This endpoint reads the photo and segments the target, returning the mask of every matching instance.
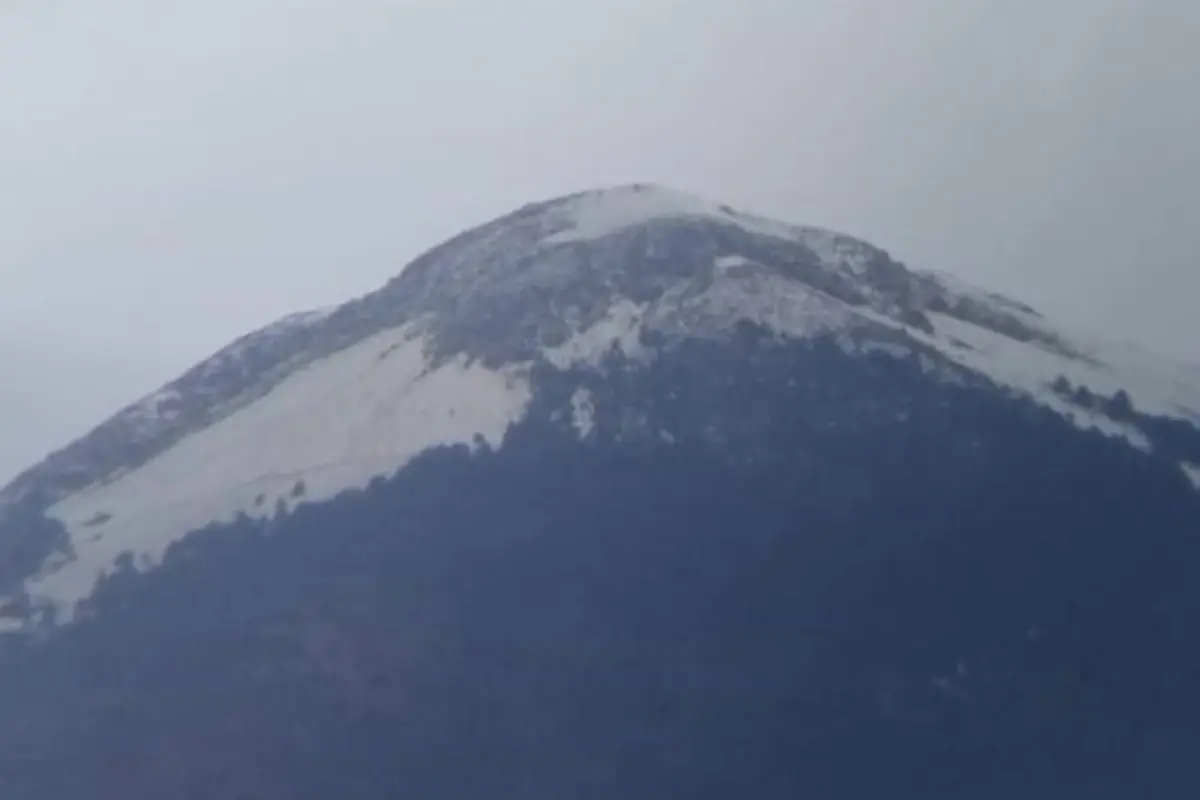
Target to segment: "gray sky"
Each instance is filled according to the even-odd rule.
[[[235,337],[290,311],[331,304],[375,288],[426,247],[527,201],[599,185],[652,180],[789,221],[828,225],[868,238],[912,265],[943,269],[1032,302],[1053,316],[1200,361],[1200,275],[1191,239],[1200,221],[1200,4],[1178,0],[511,0],[106,0],[4,0],[0,5],[0,481]]]

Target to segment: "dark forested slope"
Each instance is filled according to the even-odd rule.
[[[1200,583],[1200,496],[1172,458],[1078,426],[981,378],[932,381],[917,356],[850,355],[830,337],[797,343],[744,323],[728,341],[690,340],[647,363],[612,352],[600,370],[539,368],[533,405],[499,447],[449,447],[426,452],[393,477],[271,519],[250,518],[195,532],[173,546],[162,566],[143,575],[127,567],[106,580],[75,623],[39,637],[0,639],[0,786],[12,798],[564,798],[1186,798],[1200,790]],[[572,398],[583,385],[594,403],[586,436],[572,424]]]

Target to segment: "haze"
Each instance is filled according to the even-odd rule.
[[[1116,338],[1132,338],[1179,358],[1200,360],[1192,229],[1200,219],[1200,103],[1196,102],[1200,5],[1169,0],[611,0],[584,3],[246,0],[112,0],[102,3],[7,0],[0,13],[0,482],[237,336],[292,311],[335,303],[378,286],[429,245],[523,203],[584,188],[636,181],[664,183],[772,217],[834,227],[868,239],[915,267],[937,268],[1033,303],[1054,318]]]

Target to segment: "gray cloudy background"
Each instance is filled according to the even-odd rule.
[[[1192,240],[1200,218],[1200,4],[1186,0],[728,0],[394,0],[0,0],[0,481],[244,332],[291,311],[337,302],[377,287],[425,247],[523,203],[583,188],[642,180],[668,184],[759,213],[841,229],[872,240],[914,266],[942,269],[1034,303],[1055,317],[1200,361],[1200,316],[1193,313],[1200,282]]]

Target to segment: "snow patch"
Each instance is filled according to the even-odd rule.
[[[178,405],[183,397],[178,390],[171,388],[164,388],[146,397],[126,411],[125,415],[131,424],[141,430],[145,430],[163,420],[169,421],[179,415]]]
[[[1122,437],[1140,449],[1149,450],[1151,446],[1145,435],[1134,427],[1117,422],[1101,414],[1076,407],[1058,396],[1051,386],[1060,377],[1065,377],[1075,385],[1084,385],[1108,395],[1124,388],[1136,398],[1150,396],[1102,365],[1070,358],[1033,343],[1022,342],[943,314],[929,314],[938,335],[929,336],[910,330],[910,335],[934,346],[952,360],[1022,394],[1070,419],[1084,429],[1097,429],[1108,435]],[[955,340],[967,346],[954,346]]]
[[[91,595],[97,580],[112,570],[121,554],[131,553],[138,565],[158,565],[169,546],[190,532],[214,522],[230,522],[240,513],[262,518],[273,514],[280,499],[289,504],[327,500],[349,488],[366,486],[373,477],[392,475],[420,452],[437,445],[473,444],[477,437],[499,446],[510,425],[524,415],[531,397],[526,368],[516,366],[494,371],[461,358],[432,369],[425,356],[425,342],[405,327],[385,331],[297,371],[261,398],[207,428],[190,435],[139,468],[66,498],[47,512],[66,526],[71,538],[71,555],[48,565],[25,586],[35,605],[57,608],[61,620],[69,619],[77,602]],[[107,514],[112,518],[101,528],[94,522]]]
[[[714,331],[729,332],[742,320],[758,323],[781,335],[803,338],[851,326],[855,321],[854,313],[844,304],[803,284],[769,273],[738,275],[727,273],[717,276],[705,291],[691,294],[685,287],[665,294],[647,316],[650,328],[672,333],[701,337],[711,337]]]
[[[715,259],[714,265],[718,272],[723,272],[740,267],[752,265],[754,262],[742,255],[724,255]]]
[[[713,285],[700,293],[685,284],[643,312],[643,327],[691,335],[713,335],[714,329],[747,318],[785,335],[808,336],[862,322],[877,322],[931,345],[957,363],[1023,393],[1088,427],[1123,436],[1143,448],[1146,438],[1134,428],[1072,406],[1047,389],[1059,376],[1107,397],[1126,389],[1140,412],[1200,422],[1200,375],[1196,370],[1168,363],[1131,345],[1105,345],[1091,336],[1052,329],[1037,311],[1018,302],[987,292],[949,274],[925,272],[951,299],[968,298],[1011,318],[1050,341],[1064,341],[1065,352],[1033,342],[1024,342],[944,314],[929,313],[938,331],[933,337],[865,308],[851,308],[799,282],[766,275],[746,274],[736,268],[753,262],[735,253],[715,259]],[[827,267],[860,276],[879,251],[855,238],[822,228],[795,226],[738,212],[695,196],[655,186],[633,186],[581,194],[554,207],[556,233],[544,241],[552,243],[577,242],[601,238],[634,226],[661,219],[698,218],[719,224],[735,225],[750,233],[798,242],[812,250]],[[591,332],[607,345],[612,337],[601,327]],[[574,345],[583,349],[586,339]]]
[[[1055,335],[1055,331],[1050,330],[1046,325],[1046,321],[1033,309],[1019,302],[987,290],[955,275],[939,270],[924,270],[918,273],[934,280],[947,294],[949,300],[970,299],[1016,318],[1028,327],[1047,335]]]
[[[751,233],[801,242],[807,235],[827,233],[816,229],[807,229],[743,213],[697,196],[658,186],[648,185],[636,185],[585,193],[556,204],[552,212],[561,227],[542,241],[554,245],[597,240],[649,222],[667,219],[701,218],[728,225],[735,225]]]
[[[1181,466],[1182,466],[1184,472],[1198,489],[1200,489],[1200,465],[1193,464],[1184,462]]]
[[[580,365],[597,366],[613,348],[631,358],[644,358],[648,352],[641,340],[642,331],[647,330],[679,337],[709,338],[726,335],[741,320],[758,323],[781,335],[803,338],[859,324],[861,320],[845,304],[806,286],[769,273],[738,275],[722,272],[702,291],[687,283],[682,283],[664,293],[656,302],[640,305],[626,299],[618,300],[601,320],[575,334],[563,344],[543,351],[545,358],[560,370]]]
[[[946,314],[928,313],[935,330],[933,334],[908,326],[869,307],[851,306],[812,287],[765,270],[737,271],[729,268],[752,262],[738,254],[716,258],[714,274],[707,286],[684,280],[653,302],[642,305],[619,299],[602,320],[580,331],[561,346],[544,351],[547,359],[560,368],[598,364],[614,347],[629,356],[644,356],[641,331],[653,331],[677,337],[709,338],[728,334],[741,319],[760,324],[781,336],[809,338],[828,333],[842,333],[849,353],[881,352],[904,359],[921,349],[888,337],[906,335],[917,344],[926,344],[947,358],[949,363],[986,377],[1064,416],[1081,428],[1123,438],[1138,448],[1150,450],[1150,440],[1135,426],[1118,422],[1099,412],[1078,407],[1054,392],[1053,385],[1060,377],[1108,397],[1127,390],[1138,410],[1152,414],[1196,419],[1194,409],[1200,409],[1200,376],[1184,367],[1173,367],[1129,346],[1082,348],[1063,338],[1085,358],[1074,358],[1036,341],[1024,342]],[[947,380],[955,379],[953,369],[938,368],[922,353],[922,368]],[[877,325],[889,333],[873,340],[869,331]],[[848,331],[864,330],[866,337],[851,337]],[[1034,322],[1037,315],[1014,308]]]
[[[590,392],[580,387],[571,397],[572,413],[572,424],[582,438],[588,437],[595,428],[595,407]]]
[[[543,350],[543,354],[550,363],[562,369],[581,364],[597,366],[614,347],[628,356],[638,356],[641,352],[640,333],[646,306],[637,304],[627,299],[623,299],[611,306],[605,317],[589,327],[577,332],[563,344]]]
[[[1089,368],[1087,362],[1073,362],[1084,368],[1066,376],[1074,385],[1085,385],[1093,391],[1110,397],[1122,388],[1128,391],[1137,410],[1148,414],[1185,419],[1200,426],[1200,373],[1187,365],[1179,364],[1158,356],[1132,343],[1114,343],[1092,338],[1090,348],[1079,348],[1101,366]]]
[[[869,247],[849,236],[818,228],[802,228],[803,243],[816,254],[823,264],[834,266],[847,271],[857,276],[862,274],[870,260],[872,251]]]
[[[631,186],[583,194],[563,202],[558,209],[567,224],[565,228],[543,240],[551,244],[587,241],[602,238],[648,221],[666,218],[720,216],[724,214],[718,206],[700,198],[682,192],[655,186]]]

